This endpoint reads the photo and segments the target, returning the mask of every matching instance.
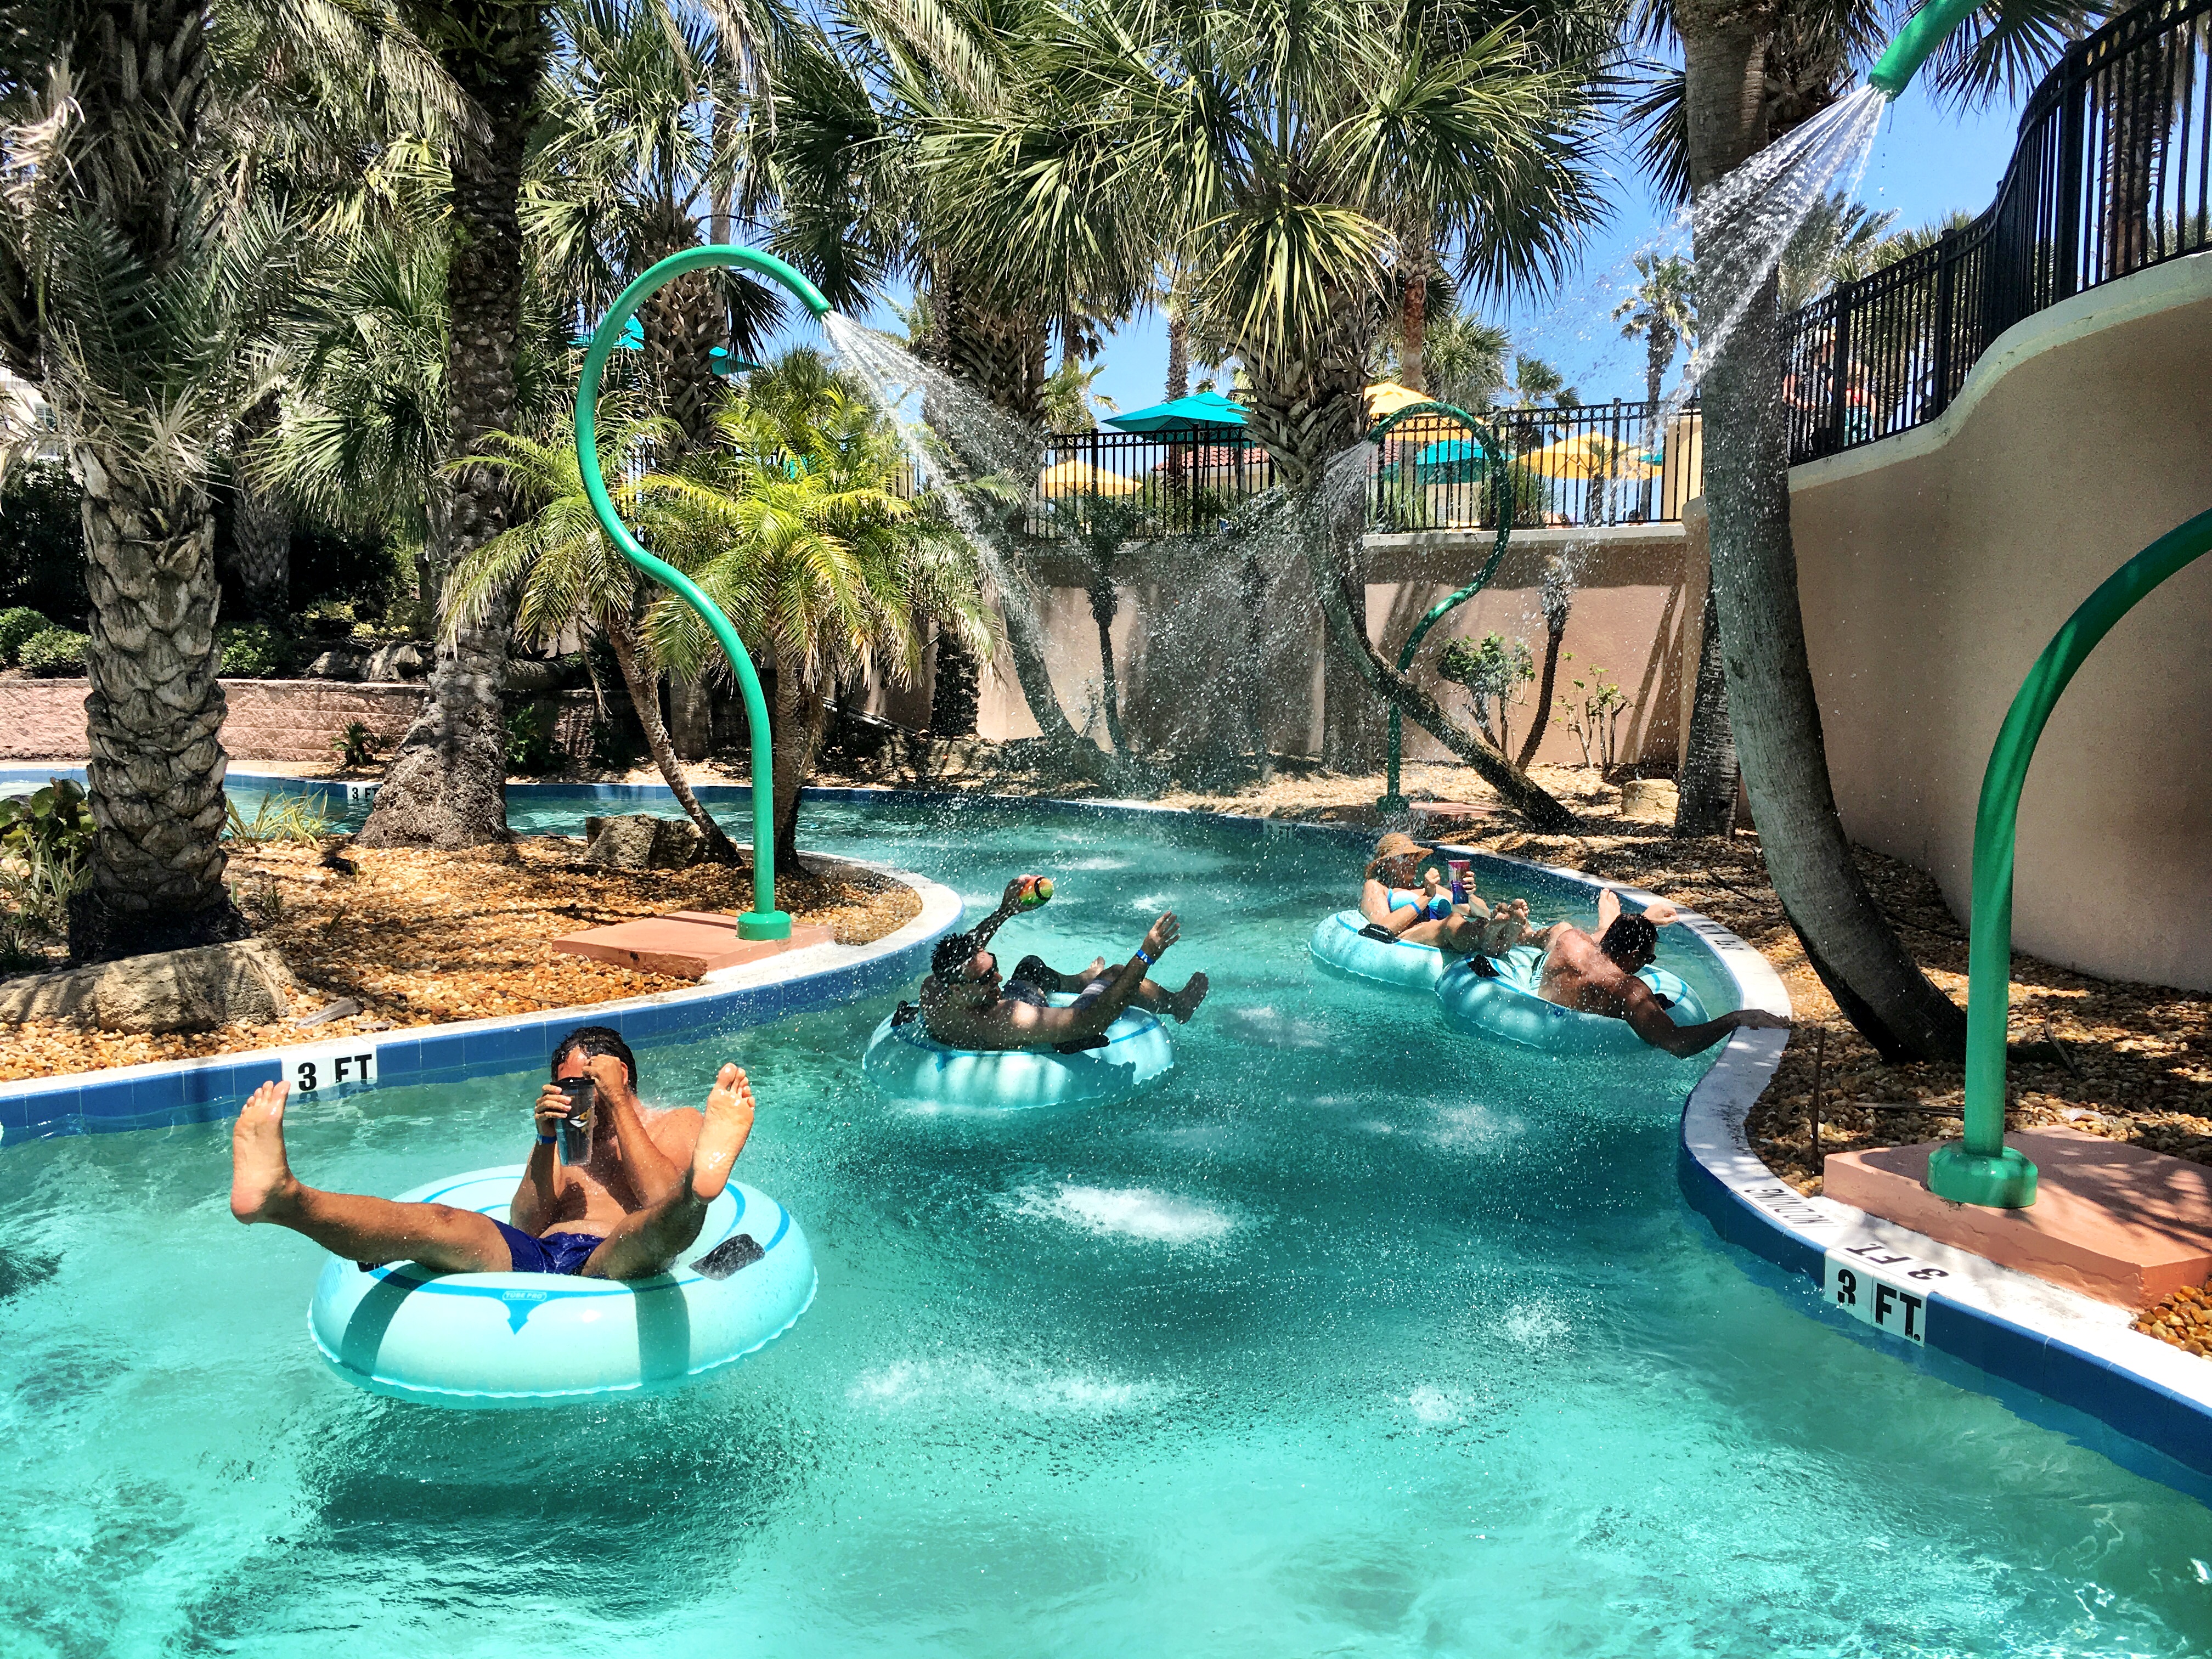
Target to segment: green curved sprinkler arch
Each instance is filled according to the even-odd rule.
[[[1449,416],[1466,428],[1482,447],[1486,467],[1494,491],[1504,489],[1498,504],[1498,532],[1490,557],[1472,582],[1433,605],[1416,623],[1402,648],[1397,665],[1400,674],[1407,673],[1425,635],[1448,613],[1482,590],[1493,576],[1505,552],[1511,528],[1511,486],[1494,433],[1460,407],[1431,400],[1406,406],[1377,424],[1366,438],[1379,447],[1389,431],[1409,417],[1424,414]],[[1400,790],[1402,750],[1402,716],[1395,702],[1389,709],[1385,795],[1378,799],[1377,810],[1386,821],[1406,815],[1411,809]]]
[[[1894,100],[1903,91],[1926,58],[1983,3],[1983,0],[1937,0],[1917,12],[1893,39],[1869,75],[1869,84]]]
[[[2207,511],[2153,543],[2096,589],[2052,638],[2029,672],[2000,729],[1979,793],[1973,849],[1963,1141],[1942,1146],[1930,1158],[1929,1189],[1945,1200],[1999,1207],[2027,1207],[2035,1200],[2036,1170],[2033,1163],[2003,1143],[2012,910],[2018,805],[2031,760],[2052,708],[2083,660],[2119,619],[2168,578],[2212,549],[2212,511]]]
[[[748,941],[789,939],[793,919],[775,907],[773,760],[769,715],[753,662],[727,617],[687,576],[644,550],[617,515],[605,487],[596,450],[595,406],[603,370],[628,321],[650,295],[675,277],[704,266],[732,266],[767,276],[789,289],[819,319],[831,308],[814,285],[785,262],[748,247],[707,246],[685,250],[654,264],[624,289],[593,332],[583,362],[574,416],[576,453],[586,495],[600,527],[627,560],[684,600],[705,622],[728,659],[739,683],[750,736],[754,909],[738,918],[738,934]]]

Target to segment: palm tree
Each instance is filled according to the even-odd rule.
[[[992,644],[970,547],[927,503],[903,500],[893,491],[904,459],[897,437],[852,386],[826,374],[817,354],[799,349],[753,376],[744,397],[723,405],[712,420],[712,442],[691,453],[679,471],[647,475],[637,487],[654,545],[723,609],[773,675],[772,740],[778,865],[796,868],[798,805],[826,723],[826,695],[838,684],[872,674],[904,683],[919,669],[931,623],[985,653]],[[716,659],[712,637],[695,611],[664,596],[651,610],[647,630],[657,653],[677,672],[700,673]]]
[[[229,122],[250,85],[258,110],[349,107],[331,81],[372,83],[381,71],[372,10],[242,3],[216,12],[192,0],[155,0],[125,8],[23,0],[0,8],[0,150],[12,185],[0,205],[0,350],[53,407],[82,486],[93,607],[87,703],[89,790],[99,830],[91,888],[71,902],[71,951],[86,959],[242,938],[246,929],[223,889],[223,694],[218,682],[211,478],[238,421],[264,394],[257,343],[302,264],[301,224],[292,204],[237,176]]]
[[[1645,251],[1635,254],[1632,264],[1639,279],[1637,288],[1611,313],[1626,339],[1644,338],[1647,347],[1647,399],[1656,409],[1662,395],[1667,372],[1680,343],[1697,338],[1692,268],[1686,260]],[[1656,444],[1656,432],[1647,439],[1647,445]]]
[[[407,0],[417,30],[469,101],[473,118],[457,126],[451,150],[451,196],[447,223],[445,457],[465,458],[484,453],[490,433],[515,431],[521,422],[516,364],[522,347],[525,270],[519,208],[526,143],[537,113],[551,39],[543,8],[532,0],[453,0],[434,9],[423,0]],[[504,805],[506,736],[501,702],[511,615],[495,601],[440,641],[423,706],[395,752],[358,839],[365,846],[463,847],[502,842],[508,837]],[[425,577],[441,586],[446,574],[511,526],[515,510],[505,476],[495,467],[466,466],[434,472],[429,488]]]
[[[1426,324],[1424,353],[1427,391],[1438,400],[1473,411],[1488,407],[1508,383],[1504,363],[1510,347],[1507,331],[1468,312],[1455,310]]]
[[[1553,274],[1596,210],[1587,113],[1591,61],[1547,61],[1527,29],[1503,21],[1461,42],[1439,38],[1419,16],[1367,0],[1267,0],[1255,11],[1180,1],[1073,0],[1056,11],[1031,76],[1000,108],[945,112],[927,134],[924,151],[955,180],[966,212],[961,246],[1057,283],[1080,270],[1097,287],[1143,276],[1164,247],[1188,252],[1193,328],[1215,357],[1236,356],[1250,377],[1249,429],[1269,453],[1298,524],[1336,649],[1361,679],[1429,730],[1538,823],[1562,827],[1571,817],[1382,653],[1368,635],[1358,544],[1318,489],[1325,465],[1364,435],[1362,391],[1387,292],[1381,273],[1395,231],[1416,207],[1434,206],[1435,245],[1467,283],[1494,288]]]
[[[1790,535],[1778,278],[1771,270],[1755,279],[1741,321],[1716,351],[1703,384],[1705,489],[1709,517],[1715,617],[1730,719],[1766,861],[1778,896],[1817,971],[1847,1015],[1887,1058],[1955,1058],[1964,1048],[1964,1016],[1918,968],[1884,918],[1853,861],[1834,802],[1805,643]],[[1694,195],[1841,94],[1884,19],[1872,4],[1814,5],[1811,0],[1654,0],[1642,19],[1650,37],[1678,36],[1685,67],[1678,91],[1665,86],[1648,106],[1647,136],[1662,153],[1662,175]],[[1969,94],[2017,75],[2054,15],[2080,16],[2073,0],[2036,0],[1978,15],[1938,65],[1939,79]],[[1700,270],[1716,271],[1731,250],[1698,246]]]
[[[599,636],[611,647],[652,757],[678,804],[704,836],[708,858],[736,864],[738,848],[698,801],[684,773],[659,714],[659,667],[641,641],[637,622],[644,597],[640,573],[605,539],[586,495],[574,443],[564,430],[540,440],[502,433],[488,434],[485,451],[465,463],[489,468],[509,480],[516,500],[535,514],[470,552],[447,583],[445,626],[449,632],[476,625],[511,591],[517,595],[513,623],[518,633],[540,646],[572,633]],[[672,422],[617,415],[605,421],[599,434],[603,475],[622,480],[670,436]],[[614,499],[627,518],[636,523],[642,498],[635,485],[617,485]]]

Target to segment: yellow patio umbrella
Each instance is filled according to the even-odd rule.
[[[1101,469],[1078,459],[1066,459],[1042,471],[1039,476],[1038,492],[1048,499],[1086,494],[1105,496],[1122,496],[1138,493],[1144,488],[1140,482],[1127,475]]]
[[[1388,380],[1369,384],[1364,393],[1369,428],[1413,405],[1435,401],[1432,396]],[[1409,440],[1431,440],[1461,429],[1460,423],[1448,416],[1437,415],[1418,416],[1393,429],[1392,436]]]
[[[1580,433],[1518,458],[1522,463],[1544,477],[1639,481],[1659,477],[1661,470],[1643,458],[1633,445],[1588,432]]]

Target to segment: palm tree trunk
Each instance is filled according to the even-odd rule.
[[[1189,389],[1188,324],[1179,305],[1170,295],[1167,306],[1166,325],[1168,354],[1165,382],[1166,398],[1170,402],[1186,397]]]
[[[441,61],[482,114],[482,128],[459,131],[452,172],[452,249],[447,274],[449,456],[475,454],[490,430],[514,430],[518,417],[516,361],[523,284],[522,240],[518,210],[526,137],[537,106],[549,41],[541,9],[507,0],[457,0],[434,38]],[[454,848],[504,842],[509,838],[504,810],[505,743],[501,702],[512,605],[496,605],[480,624],[441,641],[430,677],[428,698],[393,758],[359,838],[362,845]],[[441,574],[510,526],[514,505],[502,478],[484,468],[439,475],[432,486],[429,518],[431,562]]]
[[[933,736],[941,738],[974,736],[977,727],[979,665],[975,655],[955,631],[940,628],[936,636],[928,729]]]
[[[95,443],[75,445],[93,602],[86,697],[88,797],[99,829],[90,887],[70,902],[70,949],[74,960],[95,961],[243,939],[250,933],[223,886],[226,756],[219,738],[226,711],[215,631],[218,599],[212,503],[201,489],[175,489],[161,497],[109,467]]]
[[[89,804],[98,827],[90,885],[69,903],[70,946],[75,958],[94,960],[242,939],[248,931],[224,891],[222,694],[214,630],[219,599],[212,505],[202,477],[161,453],[149,454],[113,418],[118,404],[149,425],[169,417],[132,385],[102,384],[118,367],[56,324],[70,312],[30,307],[20,246],[9,260],[14,329],[38,326],[39,375],[69,442],[80,481],[92,613],[88,654],[87,739]],[[207,21],[198,0],[145,0],[136,5],[55,10],[68,23],[55,57],[71,67],[72,143],[46,186],[60,193],[59,221],[145,276],[168,272],[179,259],[179,223],[192,211],[202,121],[212,84]],[[159,387],[166,363],[145,360],[173,343],[178,320],[158,311],[159,296],[125,282],[101,294],[105,327],[142,343],[129,374]]]
[[[1117,679],[1111,630],[1118,609],[1118,601],[1110,577],[1102,571],[1089,587],[1088,599],[1098,637],[1102,671],[1102,696],[1103,713],[1110,745],[1116,754],[1128,753],[1121,719]]]
[[[237,424],[233,444],[232,566],[255,618],[279,623],[288,616],[290,542],[294,520],[289,502],[264,487],[257,473],[255,447],[276,428],[280,412],[279,395],[273,390],[262,397]]]
[[[634,625],[627,616],[617,614],[605,618],[605,629],[652,756],[677,802],[705,837],[707,858],[712,861],[734,864],[739,861],[738,849],[699,802],[684,774],[659,714],[657,678],[642,662]]]
[[[1426,392],[1424,350],[1425,325],[1425,307],[1430,255],[1425,247],[1419,258],[1402,272],[1403,293],[1401,313],[1401,383],[1414,392]]]
[[[1713,584],[1709,580],[1702,609],[1701,642],[1693,693],[1693,706],[1673,834],[1686,837],[1726,835],[1734,828],[1740,766],[1729,717],[1726,669],[1723,661]]]
[[[1533,762],[1547,728],[1555,695],[1557,670],[1568,617],[1567,608],[1563,605],[1547,613],[1546,647],[1540,673],[1536,709],[1516,762],[1516,769],[1524,775]]]
[[[804,872],[795,840],[802,790],[809,778],[826,721],[826,705],[818,688],[804,684],[795,663],[779,659],[775,678],[772,729],[772,756],[776,866],[779,872]]]
[[[1722,346],[1705,381],[1705,479],[1715,605],[1732,721],[1765,860],[1779,900],[1815,969],[1846,1015],[1887,1060],[1956,1058],[1964,1051],[1964,1015],[1922,973],[1882,917],[1855,863],[1835,805],[1807,654],[1790,529],[1785,422],[1780,397],[1782,334],[1778,280],[1765,273],[1735,334]],[[1704,190],[1764,143],[1758,116],[1765,40],[1753,23],[1702,7],[1677,7],[1685,49],[1692,190]],[[1723,271],[1732,249],[1698,246],[1700,272]]]

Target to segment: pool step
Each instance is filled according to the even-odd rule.
[[[1947,1243],[2106,1302],[2136,1308],[2212,1277],[2212,1168],[2071,1129],[2038,1127],[2004,1138],[2038,1165],[2037,1201],[2026,1210],[2002,1210],[1950,1202],[1929,1192],[1924,1182],[1934,1142],[1830,1155],[1824,1162],[1824,1194]]]
[[[643,971],[699,980],[709,972],[832,941],[835,930],[824,924],[794,925],[789,939],[765,941],[739,939],[735,914],[687,911],[587,929],[552,941],[554,951],[605,961]]]

